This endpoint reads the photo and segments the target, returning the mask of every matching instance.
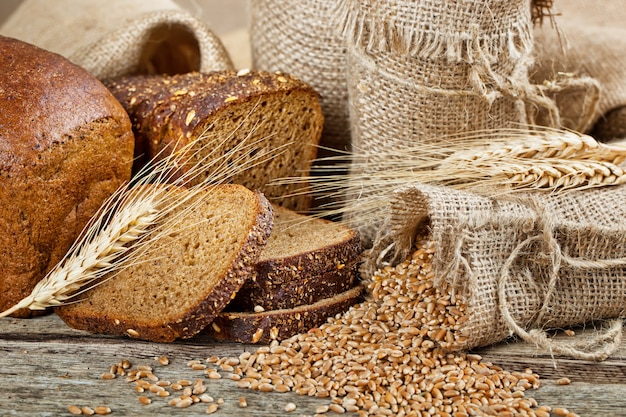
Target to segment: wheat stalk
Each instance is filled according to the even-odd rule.
[[[380,216],[380,210],[388,205],[393,191],[408,184],[417,182],[444,186],[492,197],[507,193],[537,190],[556,193],[579,189],[615,185],[626,183],[626,173],[621,166],[626,157],[625,143],[603,144],[589,136],[574,132],[536,127],[532,129],[506,129],[464,133],[445,137],[430,143],[411,144],[373,151],[356,150],[336,157],[327,158],[316,167],[313,176],[306,178],[286,178],[278,180],[274,184],[310,181],[312,191],[330,201],[320,206],[318,216],[341,216],[353,226],[375,222]]]
[[[171,232],[171,224],[176,224],[178,219],[194,208],[194,204],[186,205],[200,193],[209,192],[214,185],[228,181],[231,177],[252,167],[263,163],[279,154],[286,145],[256,153],[254,158],[244,162],[248,149],[260,149],[258,145],[265,137],[253,142],[248,140],[260,126],[255,126],[249,136],[240,142],[221,158],[214,154],[233,136],[238,128],[221,139],[210,140],[204,132],[198,138],[165,157],[158,155],[131,180],[131,184],[124,184],[107,200],[89,222],[81,235],[59,263],[36,285],[29,295],[14,306],[0,314],[0,318],[5,317],[20,309],[42,310],[46,308],[61,305],[78,294],[102,282],[102,276],[113,276],[147,253],[157,253],[160,248],[152,244],[162,235]],[[167,214],[180,207],[185,207],[174,216],[170,216],[167,222],[163,221]],[[192,185],[207,169],[211,173],[200,182]],[[178,168],[195,160],[191,166],[181,174]],[[174,192],[181,187],[187,188],[185,193]],[[254,110],[238,124],[243,125]],[[148,186],[148,184],[166,184],[167,186]],[[233,155],[240,155],[234,160]]]

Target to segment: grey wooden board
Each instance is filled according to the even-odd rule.
[[[187,361],[195,359],[203,360],[210,356],[231,357],[256,347],[251,345],[216,342],[204,336],[168,344],[151,343],[120,337],[94,335],[70,329],[54,314],[33,319],[0,319],[0,416],[46,416],[69,415],[68,408],[70,404],[91,406],[106,405],[112,409],[112,416],[157,416],[168,415],[195,416],[206,415],[206,405],[197,404],[185,409],[176,409],[167,404],[170,398],[161,398],[149,393],[154,402],[146,406],[139,403],[133,384],[120,377],[113,380],[101,380],[102,373],[107,372],[111,364],[127,359],[134,365],[150,365],[161,379],[171,380],[204,378],[210,396],[225,399],[216,416],[293,416],[314,415],[316,406],[328,404],[328,400],[288,393],[266,393],[239,388],[229,379],[210,380],[200,371],[194,371],[187,366]],[[565,407],[581,416],[626,416],[626,348],[622,348],[605,362],[595,363],[552,357],[539,351],[533,346],[520,342],[510,342],[477,351],[483,358],[510,371],[521,371],[528,367],[540,375],[542,383],[540,389],[527,391],[527,395],[536,399],[540,404]],[[172,360],[169,366],[161,366],[154,359],[164,354]],[[556,385],[555,380],[566,376],[573,381],[569,386]],[[296,411],[287,414],[283,409],[290,401],[297,405]],[[240,396],[246,399],[248,407],[242,409],[239,405]]]

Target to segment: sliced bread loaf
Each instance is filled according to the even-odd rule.
[[[296,334],[305,332],[326,322],[328,318],[345,311],[351,306],[361,301],[363,287],[359,284],[349,290],[329,298],[322,299],[315,303],[288,309],[275,310],[256,313],[250,312],[222,312],[214,320],[211,325],[207,327],[206,332],[218,340],[230,340],[245,343],[268,343],[273,340],[284,340]]]
[[[273,231],[255,267],[255,278],[246,282],[227,309],[235,311],[252,311],[258,305],[266,310],[285,309],[315,302],[342,292],[354,286],[358,279],[358,266],[361,247],[359,233],[340,223],[301,214],[283,207],[275,206]]]
[[[97,333],[123,335],[153,341],[166,342],[195,335],[210,323],[218,313],[222,311],[249,277],[270,233],[273,219],[271,206],[262,194],[251,191],[240,185],[224,185],[209,188],[192,197],[186,204],[166,214],[166,232],[157,232],[149,252],[138,255],[128,267],[109,277],[105,277],[101,284],[78,296],[79,301],[55,309],[57,314],[71,327]],[[180,188],[173,191],[180,193],[191,192]]]
[[[313,161],[316,157],[323,124],[323,118],[319,96],[310,86],[289,75],[259,71],[247,72],[221,71],[208,73],[190,73],[171,76],[133,76],[107,81],[107,86],[129,113],[137,140],[137,149],[151,157],[168,154],[190,143],[198,150],[182,169],[186,169],[200,161],[207,169],[197,178],[200,182],[205,176],[230,166],[249,167],[232,177],[232,182],[242,184],[251,189],[259,189],[271,200],[292,209],[305,210],[311,208],[312,194],[303,192],[303,184],[268,186],[276,178],[308,176]],[[205,146],[208,141],[212,146]]]

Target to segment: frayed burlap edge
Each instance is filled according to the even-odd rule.
[[[338,0],[335,9],[335,23],[348,44],[355,45],[369,51],[395,52],[400,54],[428,59],[435,59],[444,57],[451,62],[463,62],[472,63],[477,60],[499,61],[501,53],[505,53],[512,57],[520,57],[533,51],[533,27],[531,19],[520,19],[518,25],[511,26],[505,36],[490,36],[475,25],[468,24],[468,31],[449,32],[446,28],[430,30],[434,22],[427,22],[429,30],[424,30],[424,24],[420,24],[419,15],[414,18],[416,24],[403,27],[396,25],[395,14],[385,9],[386,5],[375,0]],[[408,2],[406,4],[416,8],[415,14],[419,14],[417,10],[419,2],[412,3]]]

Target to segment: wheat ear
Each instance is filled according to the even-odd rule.
[[[394,190],[415,182],[444,186],[476,193],[490,197],[533,189],[549,192],[558,192],[626,183],[626,171],[620,166],[626,158],[625,143],[603,144],[589,136],[574,132],[536,127],[532,129],[506,129],[463,133],[449,136],[427,143],[409,143],[382,150],[366,151],[358,149],[319,161],[311,177],[278,179],[274,184],[309,182],[313,192],[331,201],[320,206],[317,214],[321,216],[342,216],[354,225],[375,222],[382,208],[386,207]]]
[[[89,222],[81,236],[68,251],[63,259],[35,286],[31,293],[16,305],[0,314],[0,318],[5,317],[22,308],[39,310],[63,304],[79,292],[99,284],[105,275],[112,276],[130,264],[141,255],[159,251],[151,245],[161,234],[171,232],[169,225],[162,221],[166,214],[184,205],[198,194],[217,184],[227,181],[234,175],[271,158],[283,151],[281,147],[259,153],[251,160],[244,162],[242,158],[228,162],[229,154],[256,147],[264,138],[251,142],[246,138],[240,142],[228,153],[221,158],[213,158],[217,149],[235,133],[236,129],[230,135],[212,140],[204,133],[175,152],[163,158],[159,154],[131,180],[132,184],[124,184],[107,200]],[[206,154],[180,176],[176,169],[194,158],[198,154]],[[172,186],[186,186],[188,190],[181,199],[180,193],[171,193]],[[190,186],[206,169],[212,172],[201,182]],[[149,187],[145,185],[167,183],[167,186]],[[183,216],[190,207],[180,212],[179,216]],[[249,115],[241,121],[240,126],[248,119]],[[201,144],[196,150],[195,144]]]

